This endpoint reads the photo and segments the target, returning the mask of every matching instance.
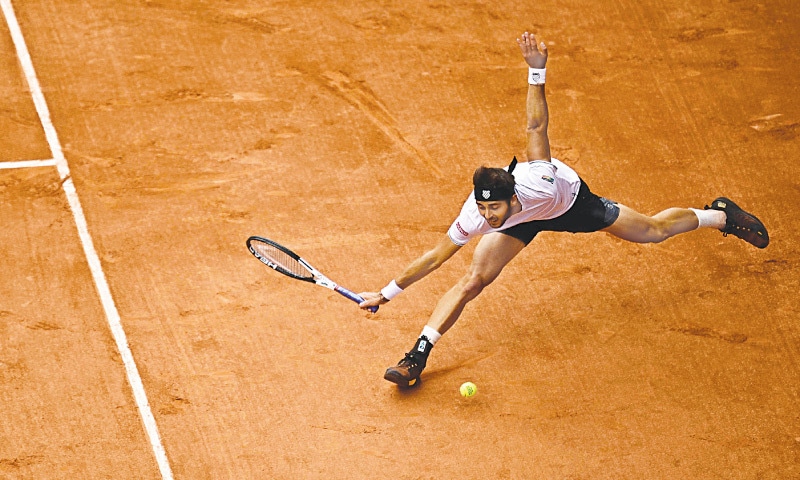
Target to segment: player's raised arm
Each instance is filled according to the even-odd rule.
[[[529,67],[527,103],[527,129],[528,143],[526,152],[528,161],[537,160],[551,160],[549,140],[547,132],[548,124],[548,110],[545,95],[545,67],[548,55],[547,48],[544,42],[538,42],[533,34],[526,32],[516,40]]]

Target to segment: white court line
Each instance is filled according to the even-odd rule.
[[[109,325],[124,364],[128,380],[132,388],[135,400],[163,479],[169,480],[173,478],[169,463],[137,368],[128,344],[125,332],[122,327],[120,317],[108,285],[98,256],[93,245],[85,217],[70,175],[69,167],[64,155],[54,127],[25,42],[10,0],[0,0],[1,5],[24,73],[26,78],[56,166],[62,181],[62,185],[72,212],[89,266],[105,312]]]
[[[49,159],[47,160],[36,160],[20,161],[4,162],[0,162],[0,169],[32,168],[39,167],[56,166],[56,159]]]

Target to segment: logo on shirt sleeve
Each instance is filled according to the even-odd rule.
[[[456,222],[456,227],[459,232],[465,237],[468,237],[469,235],[462,227],[460,224],[460,222]]]
[[[554,178],[546,175],[543,175],[542,174],[541,179],[546,181],[552,184],[554,183]]]

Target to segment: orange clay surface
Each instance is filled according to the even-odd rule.
[[[795,0],[452,1],[317,1],[15,0],[14,5],[173,472],[176,479],[784,479],[800,477],[799,181],[800,125],[800,17]],[[155,479],[161,476],[89,269],[56,168],[0,169],[0,412],[0,479]],[[419,387],[401,391],[381,377],[413,344],[437,300],[468,268],[474,244],[372,316],[331,291],[287,279],[257,263],[243,246],[247,235],[264,235],[286,244],[352,291],[376,291],[442,237],[469,193],[471,173],[478,165],[503,166],[525,151],[526,68],[514,39],[529,29],[549,44],[547,86],[553,155],[573,166],[596,192],[650,214],[672,206],[699,207],[724,194],[759,216],[769,228],[772,244],[764,251],[712,230],[693,232],[657,245],[632,245],[605,235],[542,234],[510,264],[435,347]],[[52,159],[6,25],[0,28],[0,161]],[[464,381],[476,382],[479,394],[465,400],[457,390]]]

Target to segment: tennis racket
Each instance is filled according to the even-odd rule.
[[[257,259],[269,267],[292,278],[312,283],[328,288],[357,303],[363,302],[365,298],[335,283],[312,266],[305,260],[289,249],[271,240],[256,236],[250,236],[246,242],[248,249]],[[373,313],[377,311],[378,306],[368,308]]]

